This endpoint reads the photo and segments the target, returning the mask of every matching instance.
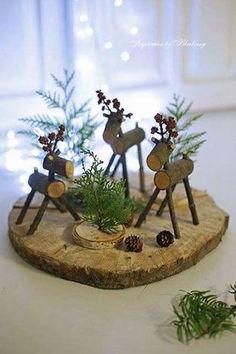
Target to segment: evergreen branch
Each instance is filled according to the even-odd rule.
[[[53,94],[48,91],[36,91],[37,94],[45,101],[49,109],[58,108],[62,109],[64,108],[61,102],[61,100],[60,95],[56,92],[53,93]]]
[[[27,117],[19,118],[19,120],[25,123],[31,127],[34,128],[39,128],[43,130],[57,129],[59,125],[63,123],[61,119],[60,121],[57,117],[50,117],[49,115],[45,114],[38,114],[36,115],[35,115]]]
[[[234,285],[230,285],[231,291],[230,289],[229,293],[234,295],[234,299],[236,302],[236,282]]]
[[[57,78],[54,74],[51,74],[51,76],[56,86],[60,88],[64,91],[65,90],[65,86],[63,82]]]
[[[78,107],[73,103],[72,103],[70,108],[69,111],[68,116],[70,120],[74,120],[74,119],[78,118],[85,113],[91,112],[89,111],[92,110],[88,106],[91,101],[91,99],[89,99],[86,101]]]
[[[186,130],[191,127],[193,123],[197,121],[197,120],[203,116],[204,115],[200,114],[195,116],[188,118],[190,119],[186,119],[186,120],[183,124],[179,126],[178,130],[179,132],[182,131]]]
[[[202,140],[198,142],[194,145],[187,148],[186,153],[187,155],[196,156],[196,153],[197,155],[199,149],[206,141],[207,140]]]
[[[60,89],[61,97],[58,92],[40,91],[36,91],[40,97],[44,100],[50,109],[60,109],[63,116],[56,117],[52,117],[47,114],[39,114],[19,119],[32,128],[38,128],[44,131],[45,134],[49,133],[53,131],[57,131],[59,125],[65,125],[64,145],[66,149],[65,153],[69,152],[72,159],[77,166],[81,162],[77,155],[79,154],[81,148],[83,148],[85,144],[88,145],[87,141],[91,139],[95,129],[97,128],[98,124],[95,120],[95,117],[91,117],[89,104],[91,99],[87,100],[79,106],[76,106],[73,100],[73,96],[75,88],[72,82],[74,76],[74,72],[70,73],[64,68],[64,76],[62,80],[58,79],[53,73],[51,76],[56,86]],[[38,138],[37,134],[23,129],[20,133],[30,138]],[[83,115],[83,119],[77,121],[76,118],[82,117]],[[84,119],[85,115],[87,119]]]
[[[83,173],[78,180],[75,181],[76,185],[75,192],[78,195],[83,195],[84,209],[83,219],[92,224],[97,225],[99,230],[109,233],[114,233],[118,232],[122,224],[126,223],[132,211],[133,204],[127,202],[125,195],[125,186],[124,181],[111,181],[108,176],[104,175],[104,172],[101,166],[103,162],[93,152],[87,151],[82,151],[87,155],[91,157],[93,161],[90,167],[86,169],[82,162],[83,169]]]
[[[34,139],[38,137],[36,133],[32,130],[21,130],[16,133],[22,135],[23,135],[31,139]]]
[[[76,71],[72,71],[70,75],[68,74],[68,70],[66,69],[64,69],[65,83],[65,91],[70,84],[74,78],[75,72]]]
[[[201,140],[196,143],[184,146],[180,146],[175,149],[172,154],[170,158],[170,161],[173,162],[177,160],[178,158],[182,158],[184,153],[185,154],[193,157],[197,155],[199,148],[204,144],[206,140]]]
[[[192,143],[193,144],[197,143],[199,141],[195,141],[200,139],[199,138],[206,134],[206,132],[201,132],[199,133],[195,133],[187,134],[183,136],[182,136],[180,141],[183,145],[187,145]]]
[[[190,110],[192,106],[193,102],[190,102],[186,107],[184,110],[183,112],[182,110],[182,116],[186,115]]]
[[[217,296],[209,292],[211,291],[200,291],[194,290],[185,294],[178,305],[178,307],[172,306],[177,319],[172,322],[175,327],[176,325],[177,336],[178,340],[184,343],[188,343],[191,339],[197,339],[206,335],[210,338],[213,338],[226,331],[236,332],[236,326],[233,320],[236,315],[236,310],[235,306],[229,306],[224,302],[219,300]]]
[[[43,153],[41,145],[38,143],[39,144],[35,143],[31,143],[31,145],[35,148],[39,149],[43,156]]]
[[[75,87],[73,86],[67,94],[65,98],[65,105],[67,105],[71,99],[74,93]]]
[[[202,115],[197,115],[190,117],[186,117],[190,110],[192,106],[192,102],[185,104],[185,98],[182,98],[174,93],[173,98],[173,102],[170,102],[166,108],[168,112],[174,117],[177,123],[177,131],[183,134],[179,134],[177,138],[173,139],[173,141],[176,146],[176,148],[172,154],[170,160],[174,161],[178,158],[184,153],[186,153],[190,156],[196,156],[200,148],[205,141],[200,138],[207,133],[206,132],[194,133],[188,133],[188,131],[196,121],[202,117]]]
[[[169,113],[176,118],[176,110],[173,109],[167,106],[166,108]]]

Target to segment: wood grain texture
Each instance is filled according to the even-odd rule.
[[[113,141],[111,145],[113,152],[113,153],[121,155],[127,152],[129,148],[139,144],[143,141],[145,137],[145,133],[143,129],[141,128],[135,128],[123,134],[122,137],[117,138]]]
[[[162,167],[168,160],[169,157],[173,150],[169,145],[163,142],[158,142],[154,147],[147,157],[146,160],[147,166],[153,171],[159,171]]]
[[[90,249],[100,249],[100,250],[108,248],[113,248],[117,246],[122,242],[125,232],[125,227],[120,225],[120,230],[114,234],[108,234],[99,230],[96,225],[92,225],[84,221],[82,221],[79,225],[75,225],[72,231],[73,240],[77,244],[83,247]]]
[[[51,172],[51,173],[55,173],[68,178],[73,178],[74,168],[72,161],[65,159],[55,154],[49,154],[45,156],[43,163],[43,168]]]
[[[126,230],[125,236],[135,234],[142,237],[144,244],[142,253],[129,253],[121,249],[91,250],[79,246],[74,243],[72,233],[73,227],[79,222],[73,222],[69,213],[60,214],[56,209],[47,209],[43,219],[38,229],[33,236],[26,235],[29,225],[37,211],[34,209],[30,209],[22,225],[16,225],[15,222],[20,210],[14,206],[9,216],[9,237],[15,249],[26,261],[39,268],[60,277],[96,287],[110,289],[119,289],[151,283],[168,277],[192,266],[219,244],[228,226],[228,215],[222,210],[216,206],[212,198],[204,194],[195,199],[201,225],[196,226],[191,224],[191,216],[187,202],[176,206],[180,230],[182,237],[166,249],[158,248],[155,243],[155,235],[163,229],[172,230],[168,212],[164,212],[162,217],[155,217],[159,205],[155,204],[142,227],[138,229],[132,227]]]
[[[57,198],[61,197],[64,192],[65,194],[66,187],[64,182],[63,181],[54,179],[53,181],[49,181],[48,176],[38,172],[33,172],[35,173],[31,174],[28,180],[29,186],[34,190],[44,195],[47,195],[52,198]]]
[[[121,122],[119,121],[118,120],[116,115],[114,113],[112,118],[112,115],[108,120],[105,127],[103,134],[103,138],[106,143],[111,144],[114,142],[120,131],[121,127]]]
[[[192,172],[194,167],[193,162],[192,160],[188,159],[181,159],[169,164],[167,169],[164,169],[157,172],[154,177],[154,182],[156,186],[157,187],[161,190],[169,189],[171,187],[182,180],[189,176]]]

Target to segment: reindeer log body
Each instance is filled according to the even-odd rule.
[[[111,145],[111,146],[113,150],[114,154],[118,154],[121,155],[125,153],[128,149],[135,145],[137,145],[141,143],[144,139],[145,137],[145,133],[143,129],[141,128],[135,128],[123,134],[122,137],[116,138]]]
[[[109,118],[106,124],[103,135],[103,138],[106,143],[111,144],[116,140],[118,134],[119,134],[121,126],[121,122],[118,120],[116,116],[114,117]]]
[[[47,176],[37,171],[30,175],[28,182],[30,187],[34,190],[40,193],[48,196],[51,198],[59,198],[65,193],[66,187],[64,182],[59,180],[54,179],[53,181],[50,181]]]
[[[157,188],[161,190],[165,190],[169,189],[169,188],[187,177],[192,173],[194,167],[193,162],[192,160],[188,158],[184,158],[177,161],[173,163],[169,164],[168,169],[162,170],[157,172],[154,177],[154,182]]]
[[[73,178],[74,168],[72,161],[64,159],[65,158],[60,157],[56,154],[49,154],[45,156],[43,163],[43,168],[51,172],[51,173],[55,173],[68,178]]]
[[[159,171],[162,167],[168,160],[169,157],[173,150],[171,146],[164,142],[158,142],[154,148],[152,150],[147,157],[146,161],[147,165],[151,170],[155,171]]]

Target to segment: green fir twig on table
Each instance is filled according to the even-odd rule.
[[[79,179],[75,180],[76,187],[73,193],[77,193],[78,198],[82,196],[84,206],[83,211],[83,219],[89,223],[98,226],[98,229],[107,233],[114,233],[118,232],[121,225],[126,223],[132,211],[133,206],[128,199],[125,198],[125,184],[123,180],[118,181],[110,180],[108,176],[104,175],[104,171],[102,167],[102,162],[93,152],[87,151],[83,152],[93,160],[90,168],[86,168],[82,161],[83,172]]]
[[[236,303],[236,282],[233,286],[232,284],[230,285],[231,291],[230,289],[229,293],[234,295],[234,299]]]
[[[174,312],[177,318],[172,323],[176,328],[178,340],[184,343],[188,343],[191,339],[198,339],[204,336],[208,336],[210,338],[215,338],[216,336],[221,334],[225,331],[236,332],[236,326],[234,320],[236,313],[236,306],[231,306],[224,302],[219,300],[217,296],[208,291],[202,291],[194,290],[190,292],[185,292],[185,294],[182,298],[178,306],[173,306]]]
[[[95,117],[91,115],[91,110],[89,105],[91,100],[90,99],[86,101],[79,106],[76,105],[73,100],[73,96],[75,88],[73,85],[74,73],[69,74],[67,70],[64,70],[64,77],[62,81],[53,75],[51,75],[54,82],[57,88],[57,90],[53,92],[47,91],[36,91],[37,94],[43,99],[50,110],[56,110],[60,111],[60,116],[51,116],[47,114],[40,114],[22,118],[19,119],[32,129],[28,129],[20,130],[18,133],[23,135],[33,140],[38,138],[37,128],[44,131],[46,134],[53,130],[57,130],[58,126],[61,124],[65,125],[66,131],[64,138],[64,143],[66,144],[65,153],[69,154],[69,157],[73,159],[75,164],[79,164],[78,155],[81,148],[85,148],[99,124],[96,122]]]
[[[171,161],[174,161],[180,157],[184,154],[186,154],[190,157],[196,156],[199,151],[200,147],[203,145],[206,140],[203,138],[206,132],[191,133],[188,131],[196,121],[200,119],[203,115],[196,115],[188,117],[188,115],[192,106],[192,102],[188,104],[185,103],[185,98],[178,96],[175,93],[173,96],[173,101],[169,103],[166,108],[169,114],[171,114],[175,119],[177,123],[177,130],[179,134],[178,137],[173,139],[173,143],[177,146],[173,152],[170,157]]]

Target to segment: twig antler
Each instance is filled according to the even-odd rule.
[[[158,126],[155,126],[151,128],[151,134],[159,134],[161,137],[161,141],[168,143],[172,137],[175,138],[178,136],[178,132],[176,130],[176,122],[174,117],[165,117],[161,114],[157,113],[154,117],[155,121],[158,123]],[[157,139],[153,138],[154,142]]]
[[[131,118],[131,117],[133,114],[132,113],[124,114],[124,108],[120,108],[120,101],[116,98],[115,98],[111,100],[106,98],[105,94],[100,90],[98,90],[96,91],[98,99],[98,103],[99,105],[102,104],[102,111],[107,111],[107,113],[105,113],[102,115],[108,118],[112,116],[113,118],[117,119],[120,123],[126,119],[124,118]]]

